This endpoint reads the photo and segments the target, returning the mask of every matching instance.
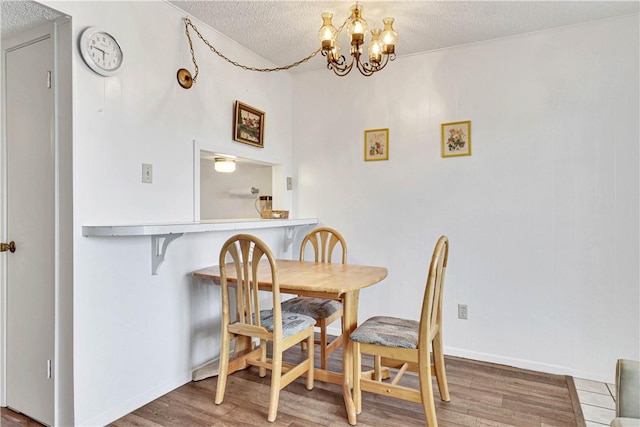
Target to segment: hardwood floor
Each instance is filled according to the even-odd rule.
[[[316,382],[313,391],[306,390],[304,379],[299,379],[281,391],[278,415],[275,423],[266,422],[270,375],[260,378],[255,367],[235,373],[229,377],[224,402],[220,405],[213,404],[217,378],[188,383],[113,423],[112,427],[150,426],[278,426],[301,427],[324,426],[348,426],[340,386]],[[547,374],[454,357],[446,357],[446,365],[451,398],[450,402],[441,402],[434,382],[438,422],[440,427],[459,426],[508,426],[539,427],[544,426],[581,427],[585,425],[572,377]],[[363,411],[358,417],[358,426],[425,426],[425,419],[421,405],[363,392]],[[341,352],[337,351],[329,357],[333,366],[341,366]],[[295,346],[286,353],[291,362],[302,352]],[[417,377],[407,374],[405,381],[417,383]]]
[[[13,411],[7,408],[3,407],[0,410],[0,426],[5,427],[17,427],[22,426],[35,427],[39,427],[43,425],[29,418],[22,414]]]
[[[269,393],[270,373],[264,378],[259,378],[256,367],[232,374],[229,378],[224,402],[220,405],[213,404],[217,378],[188,383],[114,422],[111,427],[124,427],[253,426],[287,426],[291,427],[348,426],[340,386],[316,382],[313,391],[306,390],[304,378],[297,380],[281,392],[278,414],[275,424],[266,421]],[[438,422],[441,427],[509,426],[538,427],[547,426],[586,427],[572,377],[547,374],[454,357],[445,357],[451,402],[441,402],[434,382]],[[363,392],[363,411],[358,417],[358,427],[380,426],[425,426],[425,421],[421,405]],[[39,424],[3,408],[2,413],[2,426],[35,426]],[[287,358],[293,362],[301,352],[299,346],[287,351]],[[333,366],[340,366],[341,351],[337,351],[329,357]],[[407,373],[403,382],[417,382],[417,378]]]

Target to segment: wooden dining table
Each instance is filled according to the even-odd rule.
[[[383,280],[388,275],[387,268],[350,264],[337,264],[277,259],[277,275],[280,285],[280,292],[297,295],[339,300],[343,305],[343,329],[344,333],[343,350],[343,363],[342,372],[337,372],[315,368],[314,375],[316,380],[342,385],[344,400],[349,422],[353,426],[356,422],[356,412],[351,391],[354,383],[353,374],[352,346],[349,337],[351,333],[357,326],[359,291]],[[251,352],[252,344],[248,337],[237,337],[234,349],[234,354],[230,362],[230,373],[247,366],[241,362]],[[193,272],[193,276],[202,279],[210,279],[216,284],[220,284],[220,266],[213,266]],[[261,265],[257,271],[260,290],[270,291],[272,285],[269,264]],[[194,371],[192,379],[198,380],[217,375],[217,365],[207,365]],[[236,280],[234,268],[227,268],[227,278],[231,285]],[[232,365],[235,369],[231,370]]]

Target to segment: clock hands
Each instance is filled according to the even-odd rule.
[[[92,45],[90,47],[99,51],[102,52],[103,61],[105,60],[105,56],[106,54],[105,50],[102,49],[97,47],[98,46]]]

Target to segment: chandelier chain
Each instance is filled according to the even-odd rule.
[[[192,59],[195,69],[195,75],[193,79],[195,83],[198,73],[198,66],[196,60],[191,37],[189,31],[189,27],[191,27],[206,46],[213,52],[230,64],[248,71],[266,72],[281,71],[286,70],[298,66],[316,56],[321,50],[321,48],[319,48],[304,58],[291,64],[285,66],[272,68],[263,68],[251,67],[240,64],[237,62],[230,59],[219,51],[207,40],[203,36],[189,18],[185,18],[185,31],[189,42]]]
[[[188,20],[190,24],[190,20],[187,18],[185,22],[185,31],[188,41],[193,64],[194,64],[194,70],[195,70],[193,79],[192,79],[194,84],[195,83],[199,72],[199,68],[196,61],[193,45],[192,40],[190,36],[186,22]]]

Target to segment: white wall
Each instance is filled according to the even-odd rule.
[[[293,107],[296,210],[301,216],[316,215],[322,223],[341,230],[349,245],[350,262],[387,266],[390,274],[384,282],[361,293],[359,319],[381,314],[417,317],[433,245],[441,233],[450,236],[451,248],[445,295],[444,318],[446,353],[613,383],[616,357],[640,359],[639,276],[639,68],[638,15],[630,17],[397,59],[376,76],[365,78],[354,72],[342,79],[325,70],[294,77]],[[473,156],[442,159],[440,153],[440,123],[461,120],[471,120]],[[363,130],[389,127],[390,131],[390,161],[363,162]],[[468,304],[469,320],[457,320],[457,303]]]
[[[218,294],[216,287],[190,279],[191,271],[217,263],[218,249],[233,232],[188,234],[172,242],[158,276],[151,276],[150,237],[104,238],[82,237],[81,226],[191,221],[195,217],[194,150],[201,149],[282,165],[282,176],[291,175],[291,78],[287,73],[261,74],[242,71],[214,56],[194,35],[194,45],[201,74],[191,90],[180,88],[175,75],[181,66],[193,70],[182,19],[184,14],[163,2],[71,2],[47,1],[43,3],[72,17],[73,74],[74,276],[73,304],[75,424],[91,426],[106,424],[190,380],[192,369],[216,357],[219,351]],[[102,78],[88,69],[78,55],[77,41],[83,29],[93,25],[102,27],[117,37],[126,56],[122,70],[116,77]],[[265,149],[232,141],[233,107],[236,99],[266,112]],[[272,65],[214,32],[193,21],[216,47],[240,62],[256,66]],[[255,231],[281,257],[289,257],[291,250],[283,252],[283,229]],[[153,163],[153,184],[141,184],[141,163]],[[283,208],[291,208],[291,192],[279,187]]]

